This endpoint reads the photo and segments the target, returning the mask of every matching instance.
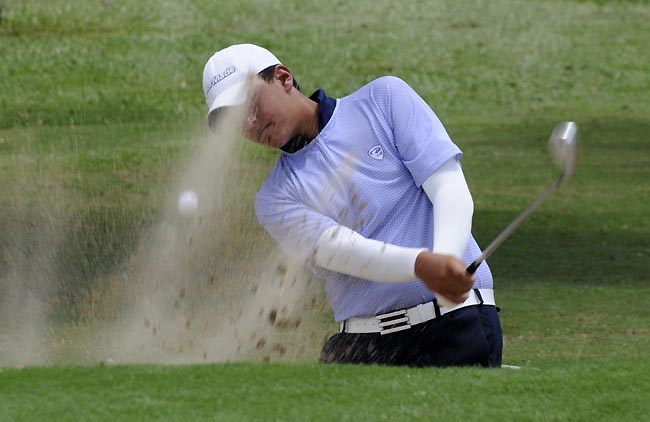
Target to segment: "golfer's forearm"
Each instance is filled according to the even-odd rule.
[[[434,233],[433,252],[435,253],[452,255],[462,260],[470,236],[473,212],[473,201],[459,163],[453,158],[444,164],[423,183],[422,187],[433,205],[434,211],[433,229]]]
[[[354,231],[344,226],[336,225],[325,231],[319,238],[314,256],[315,265],[329,270],[379,282],[401,282],[415,279],[415,264],[418,254],[425,249],[402,247],[366,238]]]

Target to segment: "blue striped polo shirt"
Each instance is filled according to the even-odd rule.
[[[433,243],[433,206],[420,186],[438,167],[451,158],[461,159],[462,154],[430,107],[411,87],[399,78],[388,76],[377,79],[350,95],[336,100],[331,116],[314,140],[294,153],[283,152],[257,195],[255,204],[258,221],[276,239],[287,254],[302,261],[316,274],[325,280],[325,289],[336,320],[340,321],[353,317],[366,317],[414,306],[432,300],[435,295],[420,281],[388,283],[362,279],[316,267],[312,261],[317,241],[324,231],[338,223],[351,228],[365,237],[401,246],[432,249]],[[477,270],[475,288],[492,288],[493,280],[486,262]],[[482,253],[472,235],[462,259],[468,264]]]

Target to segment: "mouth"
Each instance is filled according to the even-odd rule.
[[[261,144],[266,145],[270,145],[271,143],[271,137],[267,132],[268,130],[272,125],[271,121],[258,130],[256,134],[256,138]]]

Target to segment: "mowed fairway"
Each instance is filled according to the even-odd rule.
[[[643,397],[647,392],[648,361],[639,360],[589,360],[580,362],[563,362],[546,368],[514,370],[450,369],[412,369],[383,367],[259,364],[200,365],[175,367],[151,366],[33,368],[0,372],[3,418],[10,420],[117,420],[312,421],[430,421],[438,416],[447,420],[646,420],[647,410]]]
[[[340,2],[292,1],[132,1],[0,1],[0,420],[126,420],[321,421],[504,420],[646,420],[650,379],[650,121],[650,49],[650,5],[642,1],[360,1]],[[397,75],[411,84],[435,110],[464,153],[463,165],[475,202],[473,232],[484,247],[559,174],[547,154],[546,141],[555,122],[574,119],[581,128],[581,161],[574,177],[490,258],[505,337],[504,363],[521,366],[521,370],[439,369],[325,366],[316,364],[322,339],[334,330],[327,308],[310,309],[309,325],[316,334],[304,338],[288,332],[282,347],[269,342],[226,363],[179,365],[105,363],[107,356],[92,348],[103,327],[115,327],[123,308],[105,297],[119,298],[128,281],[111,276],[136,262],[143,237],[169,213],[168,199],[200,139],[206,139],[201,74],[205,61],[215,50],[237,42],[254,42],[269,48],[292,69],[307,95],[320,86],[337,98],[384,74]],[[246,273],[249,244],[260,248],[271,243],[252,215],[252,198],[278,153],[241,142],[232,151],[239,178],[224,182],[241,197],[227,214],[236,216],[226,234],[215,239],[211,253],[227,262],[231,274]],[[80,348],[70,341],[69,332],[81,332],[90,339]],[[78,328],[100,317],[91,336]]]

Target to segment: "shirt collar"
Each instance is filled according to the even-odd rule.
[[[333,113],[336,106],[336,99],[331,97],[327,96],[323,89],[317,89],[309,98],[319,103],[319,131],[322,131],[329,121]]]

